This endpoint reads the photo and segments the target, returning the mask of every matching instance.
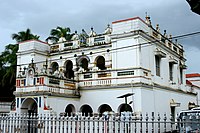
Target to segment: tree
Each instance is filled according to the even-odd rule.
[[[200,15],[200,0],[186,0],[189,4],[191,8],[192,11]]]
[[[73,35],[74,34],[70,34],[70,29],[68,26],[67,28],[58,26],[56,29],[52,29],[50,32],[50,36],[46,39],[47,43],[49,40],[53,42],[53,43],[57,43],[59,40],[59,39],[63,37],[66,41],[70,41]]]
[[[33,39],[38,40],[40,36],[32,34],[30,29],[29,28],[25,31],[21,31],[16,34],[17,33],[12,34],[12,39],[19,43],[20,42]]]
[[[16,73],[17,58],[16,54],[18,49],[18,44],[10,44],[6,46],[5,49],[0,56],[0,74],[1,80],[0,85],[2,89],[3,92],[1,92],[1,97],[7,97],[6,100],[9,96],[9,98],[14,98],[13,93],[13,92],[15,89]],[[1,99],[4,100],[6,99]]]

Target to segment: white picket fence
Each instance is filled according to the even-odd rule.
[[[107,115],[99,116],[96,115],[90,116],[75,115],[71,116],[61,116],[54,114],[33,115],[23,114],[2,114],[0,117],[0,133],[147,133],[149,132],[153,133],[174,132],[179,132],[178,128],[180,124],[185,124],[180,121],[173,121],[169,117],[168,120],[165,114],[162,118],[159,114],[156,116],[152,116],[144,115],[146,116],[132,114],[124,116]],[[187,130],[185,129],[182,131],[184,132]]]

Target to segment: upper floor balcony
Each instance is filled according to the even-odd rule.
[[[51,44],[50,47],[50,53],[53,53],[61,51],[67,51],[76,49],[81,48],[89,47],[98,46],[109,44],[111,43],[111,40],[108,34],[100,34],[95,36],[79,39],[81,38],[78,38],[71,41],[65,41],[59,42],[55,44]]]
[[[126,84],[131,85],[141,83],[147,84],[151,84],[151,71],[143,68],[139,68],[132,68],[116,70],[102,70],[90,72],[83,72],[79,73],[79,86],[82,87],[96,87],[111,86],[128,85]]]
[[[16,90],[15,94],[32,94],[30,93],[37,94],[46,93],[60,95],[73,96],[77,96],[79,95],[76,89],[75,84],[76,84],[74,80],[69,80],[65,79],[57,78],[53,76],[47,75],[37,75],[39,76],[27,77],[18,77],[16,81]]]

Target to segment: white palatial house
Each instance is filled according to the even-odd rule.
[[[86,115],[89,113],[102,113],[106,111],[111,111],[117,113],[127,110],[137,113],[145,112],[152,113],[171,113],[174,115],[181,110],[188,109],[188,103],[192,102],[196,103],[196,94],[186,91],[185,72],[186,67],[183,47],[176,42],[172,42],[171,35],[169,39],[165,33],[161,35],[158,24],[154,30],[147,16],[145,21],[138,17],[112,22],[112,25],[107,27],[104,33],[98,35],[92,28],[89,34],[84,31],[80,34],[75,33],[70,42],[66,41],[61,38],[57,44],[50,44],[39,41],[33,40],[20,43],[17,55],[17,69],[16,90],[14,93],[16,97],[16,108],[13,112],[22,113],[32,112],[43,113],[53,112],[60,113],[64,112],[68,113],[81,112]]]

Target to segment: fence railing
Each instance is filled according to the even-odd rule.
[[[148,116],[147,113],[144,117],[142,114],[138,115],[134,114],[122,114],[121,116],[111,115],[105,115],[99,116],[101,115],[86,116],[78,115],[62,116],[54,114],[29,115],[27,114],[2,114],[0,117],[0,133],[151,133],[174,133],[179,132],[184,133],[188,130],[186,125],[187,123],[200,124],[200,121],[186,121],[178,119],[174,121],[174,118],[167,118],[165,113],[162,117],[158,114],[157,116]],[[199,132],[199,129],[194,130]]]

